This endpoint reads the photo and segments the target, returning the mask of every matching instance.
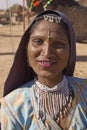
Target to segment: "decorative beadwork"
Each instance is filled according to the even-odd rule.
[[[32,10],[30,11],[34,11],[35,10],[35,6],[36,8],[41,2],[41,0],[32,0],[32,1],[29,8]]]
[[[61,23],[62,18],[60,16],[52,15],[45,15],[43,16],[45,21],[48,21],[54,23]]]
[[[51,4],[50,3],[54,0],[48,0],[46,4],[44,6],[45,11],[47,7],[47,6]]]
[[[55,14],[46,14],[48,15],[43,15],[39,17],[36,18],[36,21],[41,20],[42,20],[48,21],[54,23],[58,23],[58,24],[62,22],[62,17]]]
[[[54,119],[57,123],[61,120],[59,119],[62,119],[67,116],[68,113],[70,109],[72,102],[73,98],[73,94],[72,89],[65,76],[64,76],[62,81],[56,85],[56,86],[52,88],[47,88],[49,87],[42,85],[36,78],[35,81],[35,85],[36,83],[34,90],[35,88],[35,91],[37,99],[39,110],[39,118],[42,118],[40,119],[45,120],[46,117],[45,112],[49,114],[53,120]]]
[[[64,87],[69,85],[68,84],[67,80],[65,76],[64,75],[62,81],[58,83],[58,84],[53,87],[52,88],[48,87],[47,86],[40,83],[37,78],[34,79],[35,83],[39,89],[40,88],[42,91],[49,92],[54,92],[55,90],[55,92],[60,90]],[[65,92],[66,92],[66,94],[67,95],[70,93],[67,93],[68,91],[67,89],[69,88],[67,88]]]
[[[37,6],[43,1],[41,0],[32,0],[32,1],[29,8],[33,11],[34,11]],[[47,6],[51,4],[50,3],[54,0],[48,0],[44,6],[43,7],[45,11],[47,7]]]

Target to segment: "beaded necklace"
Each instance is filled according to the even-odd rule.
[[[44,121],[46,117],[45,118],[46,114],[46,113],[50,115],[52,119],[56,121],[58,124],[60,120],[66,117],[71,107],[72,102],[73,98],[73,94],[72,89],[65,76],[64,76],[62,81],[56,85],[52,88],[48,88],[47,86],[43,85],[36,79],[35,80],[35,85],[36,83],[34,90],[35,88],[35,93],[37,98],[39,113],[38,117],[42,119]]]

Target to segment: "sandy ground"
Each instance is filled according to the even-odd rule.
[[[8,25],[0,26],[0,99],[2,96],[4,83],[9,72],[9,71],[14,59],[14,55],[12,53],[16,51],[18,47],[21,37],[23,33],[23,25],[21,24],[19,25],[15,25],[10,28],[10,26]],[[77,53],[77,60],[75,70],[74,76],[83,77],[83,78],[87,78],[87,42],[86,44],[82,43],[76,43]],[[12,33],[13,36],[9,37],[9,35]]]

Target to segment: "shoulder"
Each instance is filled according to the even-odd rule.
[[[33,114],[32,98],[30,97],[32,97],[33,85],[34,85],[33,82],[31,82],[27,83],[26,85],[24,85],[21,87],[13,91],[6,96],[1,99],[0,100],[0,112],[1,116],[0,114],[0,119],[3,119],[5,116],[8,123],[10,122],[8,121],[12,122],[12,125],[15,124],[19,126],[18,124],[20,124],[20,126],[24,126],[25,121],[28,119],[29,121],[30,123],[30,121],[32,117],[33,116],[29,116]]]
[[[75,85],[76,86],[82,86],[83,88],[86,87],[87,89],[87,79],[85,78],[81,78],[75,77],[67,76],[67,79],[70,83]]]
[[[85,78],[81,78],[75,77],[67,76],[68,83],[69,81],[73,87],[76,88],[77,88],[83,91],[86,90],[87,93],[87,79]]]
[[[72,86],[72,87],[74,91],[74,93],[75,97],[77,95],[79,98],[82,104],[84,104],[87,108],[87,79],[74,77],[67,77],[68,80]]]
[[[31,101],[32,103],[31,99],[32,95],[32,90],[34,83],[32,82],[34,81],[30,82],[15,90],[10,93],[6,96],[0,100],[1,105],[5,108],[6,107],[8,107],[12,112],[13,110],[13,114],[14,113],[18,110],[25,107],[25,104],[27,107],[27,105],[31,106]]]

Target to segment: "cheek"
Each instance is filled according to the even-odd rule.
[[[32,51],[32,47],[31,49],[30,43],[29,45],[28,43],[27,54],[29,65],[31,65],[32,60],[33,58],[31,57],[33,57],[32,53],[33,55]]]
[[[35,61],[35,60],[38,55],[38,50],[33,47],[34,46],[28,45],[28,51],[27,49],[28,53],[28,59],[30,64]]]
[[[70,50],[68,46],[66,49],[63,49],[57,50],[57,53],[61,60],[65,63],[67,63],[69,59],[69,56]]]
[[[69,48],[64,52],[63,57],[65,58],[63,58],[65,62],[66,66],[68,64],[70,53],[70,49]]]

